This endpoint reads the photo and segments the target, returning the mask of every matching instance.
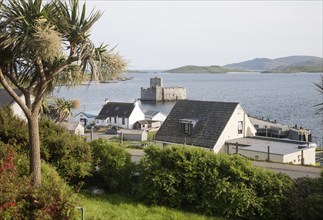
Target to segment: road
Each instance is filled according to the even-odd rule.
[[[263,167],[266,169],[272,170],[275,172],[279,172],[284,173],[288,175],[293,178],[306,177],[315,178],[320,177],[320,173],[322,170],[322,168],[318,167],[305,166],[295,165],[277,163],[267,162],[255,161],[252,161],[253,165],[257,167]]]
[[[263,167],[266,169],[271,170],[275,172],[279,172],[284,173],[288,175],[293,178],[305,177],[316,178],[320,177],[320,173],[323,169],[319,167],[304,166],[285,164],[268,162],[254,161],[252,161],[253,165],[257,167]],[[132,156],[132,161],[134,162],[138,162],[144,155],[144,154],[143,150],[135,149],[128,149],[128,151]]]

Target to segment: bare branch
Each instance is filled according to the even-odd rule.
[[[0,68],[0,82],[13,99],[15,100],[24,112],[25,114],[28,119],[31,119],[31,112],[28,108],[23,102],[20,98],[11,87],[8,83],[3,74],[2,70]],[[27,98],[26,95],[25,98]]]

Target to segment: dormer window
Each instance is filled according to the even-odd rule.
[[[185,134],[192,135],[193,131],[194,128],[198,121],[197,119],[180,119],[179,121],[181,124],[181,131]]]

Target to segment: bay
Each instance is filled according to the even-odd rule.
[[[239,102],[247,113],[252,116],[273,120],[284,124],[301,126],[312,131],[313,140],[319,145],[323,146],[323,136],[322,115],[315,114],[318,108],[316,105],[323,102],[323,96],[317,89],[314,83],[319,83],[321,79],[321,74],[315,73],[277,74],[245,73],[215,74],[188,74],[180,73],[174,74],[155,72],[148,73],[138,73],[124,74],[125,77],[131,77],[130,80],[104,84],[92,82],[89,86],[77,86],[72,88],[64,87],[56,87],[53,95],[59,97],[63,97],[67,99],[77,99],[81,101],[81,106],[76,112],[83,111],[97,114],[100,111],[105,99],[116,102],[132,102],[136,99],[140,99],[140,87],[149,88],[150,78],[157,76],[163,78],[165,87],[172,86],[183,86],[187,88],[187,99],[194,100],[212,101]],[[161,102],[157,103],[149,102],[142,102],[141,107],[145,110],[154,110],[161,111],[168,114],[176,102]]]

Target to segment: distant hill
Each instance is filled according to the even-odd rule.
[[[239,72],[243,70],[231,68],[224,68],[220,66],[214,66],[216,65],[210,66],[204,66],[186,65],[188,66],[184,66],[177,68],[164,71],[162,72],[173,73],[222,73],[235,72]]]
[[[255,58],[255,59],[242,62],[225,65],[224,68],[236,68],[241,69],[247,71],[252,71],[275,72],[323,72],[322,63],[323,65],[323,59],[319,57],[311,56],[291,56],[285,57],[275,59],[261,58]]]

